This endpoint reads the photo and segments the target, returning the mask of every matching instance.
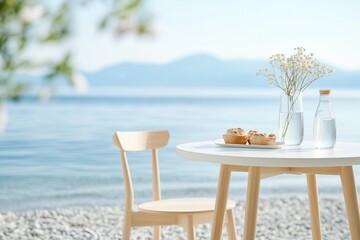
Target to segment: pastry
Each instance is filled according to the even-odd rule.
[[[254,133],[250,136],[250,140],[251,144],[260,145],[271,145],[275,144],[276,138],[277,137],[273,134],[271,134],[267,135],[266,133]]]
[[[247,138],[248,136],[248,143],[251,144],[251,140],[250,139],[253,134],[258,133],[257,131],[251,130],[248,132]]]
[[[268,144],[271,145],[275,144],[276,140],[276,135],[274,134],[269,134],[268,139]]]
[[[245,132],[245,130],[241,128],[232,128],[227,130],[227,134],[233,135],[237,135],[242,136],[246,135]]]
[[[228,129],[226,134],[223,135],[224,142],[227,144],[246,144],[248,139],[246,133],[245,135],[245,131],[241,128],[230,128],[232,129]]]

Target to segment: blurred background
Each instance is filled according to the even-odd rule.
[[[123,183],[119,152],[112,143],[111,136],[115,131],[169,129],[171,137],[168,147],[159,151],[163,197],[200,196],[215,196],[219,166],[182,159],[175,155],[176,145],[187,142],[218,139],[228,128],[237,127],[277,133],[280,91],[269,84],[265,79],[256,77],[256,71],[268,67],[268,57],[275,53],[293,54],[295,47],[302,46],[322,63],[336,68],[335,73],[321,79],[304,92],[305,140],[312,140],[313,122],[318,100],[318,90],[322,88],[330,89],[337,123],[337,140],[359,142],[360,96],[360,34],[358,30],[360,2],[353,0],[347,2],[311,1],[258,0],[252,1],[163,1],[143,0],[53,1],[0,1],[0,211],[95,205],[117,205],[124,201]],[[129,154],[137,203],[151,198],[151,165],[149,153]],[[261,186],[262,197],[284,195],[307,194],[305,176],[281,176],[264,181]],[[319,177],[319,192],[324,195],[341,195],[340,180],[336,177]],[[246,174],[234,174],[230,192],[232,199],[244,199],[246,187]],[[356,178],[360,181],[360,170],[356,168]]]

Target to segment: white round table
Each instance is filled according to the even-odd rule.
[[[232,171],[241,172],[248,172],[248,183],[246,201],[244,235],[244,239],[249,240],[255,239],[256,220],[260,182],[261,179],[282,174],[307,174],[307,179],[310,213],[313,239],[322,239],[321,230],[316,178],[316,174],[339,175],[341,179],[344,196],[352,239],[360,240],[360,219],[358,203],[353,171],[352,165],[360,165],[360,143],[356,143],[338,142],[334,149],[314,149],[312,142],[303,142],[301,146],[286,146],[280,149],[227,148],[215,145],[213,141],[206,141],[204,142],[196,142],[177,145],[177,154],[184,158],[192,160],[217,163],[221,164],[216,201],[215,212],[212,228],[212,239],[217,240],[221,239],[222,229],[226,207],[231,174]]]

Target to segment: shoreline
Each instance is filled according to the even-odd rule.
[[[0,239],[117,239],[121,239],[123,215],[123,206],[117,206],[112,207],[104,206],[93,206],[91,207],[78,207],[51,209],[43,209],[23,211],[12,211],[0,212]],[[297,196],[285,197],[277,198],[260,198],[257,221],[257,239],[311,239],[311,228],[307,197],[306,195],[301,195]],[[323,239],[350,239],[350,235],[348,225],[345,206],[342,197],[320,197],[320,209]],[[174,226],[166,226],[162,228],[162,239],[186,239],[186,234],[182,228]],[[238,239],[242,239],[245,201],[239,200],[235,209],[235,217]],[[132,228],[132,239],[151,239],[152,232],[150,228]],[[209,239],[211,232],[210,224],[206,225],[199,225],[196,229],[197,239]],[[224,227],[224,239],[226,239],[226,232]]]

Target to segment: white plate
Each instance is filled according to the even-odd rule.
[[[244,144],[226,144],[223,139],[218,139],[214,141],[215,144],[223,147],[238,148],[245,148],[270,149],[278,149],[283,147],[284,145],[284,143],[282,142],[277,142],[273,145],[264,145]]]

